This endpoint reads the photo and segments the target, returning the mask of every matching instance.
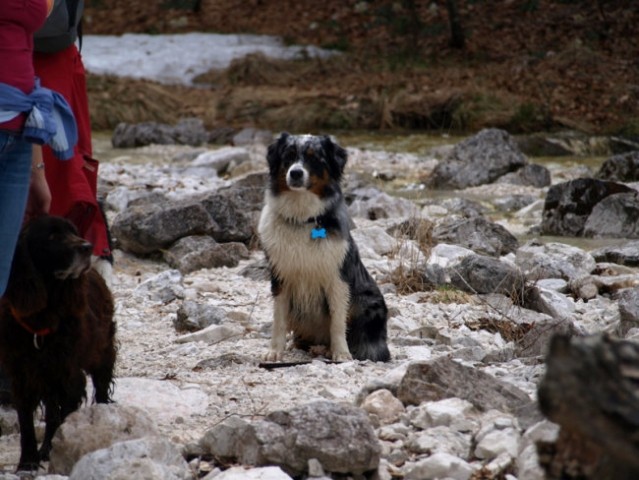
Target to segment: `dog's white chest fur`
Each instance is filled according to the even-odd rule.
[[[346,239],[330,237],[312,239],[311,234],[314,224],[294,224],[283,219],[273,211],[271,206],[267,203],[262,212],[258,229],[263,247],[267,253],[278,277],[286,283],[287,288],[314,290],[336,282],[348,248],[348,243]]]
[[[329,345],[340,355],[350,356],[345,338],[346,320],[349,298],[348,286],[341,278],[340,273],[348,248],[348,241],[341,237],[329,234],[326,238],[311,238],[312,223],[295,224],[282,218],[272,206],[278,202],[267,202],[262,211],[258,228],[262,245],[268,256],[271,267],[280,284],[281,290],[275,299],[274,314],[274,333],[272,346],[279,345],[273,350],[282,350],[286,331],[293,331],[296,336],[317,345]],[[334,345],[334,339],[339,338],[338,345]],[[337,336],[334,331],[340,332]]]
[[[268,256],[273,272],[280,282],[281,290],[278,299],[283,310],[276,309],[275,316],[283,315],[282,319],[289,329],[306,338],[312,338],[319,343],[329,343],[331,323],[336,321],[345,325],[349,294],[347,285],[341,278],[340,273],[348,248],[348,240],[338,235],[328,233],[327,238],[311,238],[311,232],[314,227],[313,223],[307,223],[305,220],[321,213],[324,206],[314,194],[301,192],[290,198],[267,195],[258,229],[262,245]],[[284,218],[301,218],[300,223],[295,223]]]

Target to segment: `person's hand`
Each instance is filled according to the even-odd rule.
[[[33,149],[32,164],[32,170],[29,194],[25,215],[25,221],[38,216],[43,215],[48,213],[50,208],[52,198],[50,190],[46,180],[41,146],[34,145]]]

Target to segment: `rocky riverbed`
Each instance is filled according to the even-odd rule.
[[[480,183],[438,187],[432,183],[447,162],[463,162],[465,157],[452,145],[439,146],[419,154],[350,148],[345,189],[355,224],[354,234],[365,264],[380,285],[389,308],[390,363],[352,362],[334,364],[300,351],[289,351],[282,369],[260,363],[270,336],[272,305],[262,257],[253,234],[264,185],[267,134],[248,136],[231,147],[153,145],[112,152],[100,171],[100,187],[117,244],[111,283],[116,300],[119,352],[114,405],[104,409],[86,406],[63,426],[55,442],[51,461],[36,475],[45,478],[46,470],[72,478],[126,478],[326,478],[485,479],[532,480],[546,478],[537,458],[536,441],[554,442],[559,428],[543,418],[536,404],[537,387],[544,374],[544,356],[552,333],[636,335],[639,266],[631,239],[597,240],[597,246],[542,236],[545,198],[552,185],[596,174],[587,168],[553,168],[542,172],[508,135],[466,147],[492,150],[490,155],[518,165]],[[11,479],[19,454],[19,435],[13,410],[0,408],[0,462],[2,479]],[[101,451],[78,462],[83,453]],[[437,195],[418,194],[436,188]],[[532,180],[521,171],[537,173]]]

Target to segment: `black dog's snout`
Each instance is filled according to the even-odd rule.
[[[83,242],[76,247],[79,252],[82,253],[89,253],[92,251],[93,247],[93,245],[91,243],[87,242]]]
[[[294,170],[290,170],[289,175],[290,173],[290,178],[293,180],[300,180],[303,178],[304,172],[302,169],[292,169]]]

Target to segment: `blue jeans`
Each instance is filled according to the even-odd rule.
[[[0,297],[4,294],[9,276],[13,257],[20,229],[23,221],[29,190],[31,170],[32,150],[32,144],[27,142],[18,136],[13,135],[0,131]]]

